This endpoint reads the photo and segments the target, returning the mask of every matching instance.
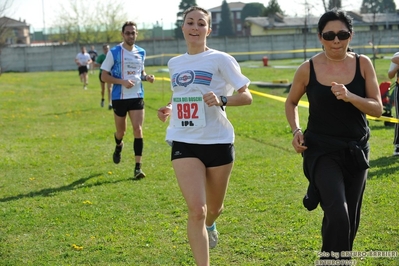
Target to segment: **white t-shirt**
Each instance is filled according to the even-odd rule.
[[[173,58],[169,60],[168,65],[173,93],[172,100],[173,107],[169,125],[167,129],[166,138],[167,142],[176,141],[198,144],[227,144],[234,143],[234,128],[228,119],[225,111],[225,107],[215,106],[208,107],[202,100],[202,95],[208,92],[213,91],[218,97],[232,95],[234,91],[240,89],[245,85],[249,85],[250,80],[241,73],[241,69],[235,58],[226,53],[211,49],[195,55],[184,54]]]
[[[85,66],[83,65],[89,66],[88,62],[90,62],[88,61],[92,59],[91,58],[89,54],[87,53],[78,53],[76,57],[77,60],[81,66]]]

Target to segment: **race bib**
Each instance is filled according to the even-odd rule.
[[[199,91],[194,91],[196,92],[191,92],[184,95],[184,97],[172,97],[172,106],[173,127],[204,127],[206,124],[205,116],[204,103],[202,95]]]

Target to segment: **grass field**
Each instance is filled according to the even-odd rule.
[[[0,265],[183,265],[194,265],[186,234],[186,207],[176,182],[170,160],[170,150],[164,139],[167,124],[159,121],[155,113],[158,108],[168,102],[170,96],[169,83],[160,80],[168,74],[156,71],[161,67],[147,67],[147,73],[154,73],[159,79],[153,84],[145,83],[146,119],[144,125],[144,142],[143,169],[148,177],[138,181],[132,179],[134,164],[132,148],[132,129],[128,127],[121,164],[115,165],[112,161],[114,125],[112,111],[100,107],[100,88],[97,74],[90,75],[89,90],[83,90],[76,71],[37,73],[7,73],[0,76],[0,231]],[[227,113],[236,130],[236,160],[225,204],[225,210],[218,221],[220,240],[218,247],[211,251],[211,265],[240,265],[301,266],[314,265],[321,244],[320,229],[322,214],[320,207],[309,213],[302,205],[302,198],[308,184],[302,172],[302,157],[295,153],[291,145],[292,136],[285,118],[283,102],[255,95],[252,106],[227,108]],[[360,227],[354,246],[355,251],[399,251],[399,217],[398,213],[399,191],[399,158],[392,156],[393,127],[385,127],[383,122],[370,120],[371,134],[371,167],[365,193]],[[283,68],[261,67],[261,62],[244,62],[241,69],[252,80],[271,81],[277,79],[292,79],[295,69]],[[375,257],[364,256],[355,259],[356,265],[399,265],[399,258]],[[385,81],[389,60],[375,60],[379,81]],[[281,89],[260,89],[252,85],[250,89],[284,97],[288,93]],[[283,61],[271,61],[269,65],[289,65],[298,66],[299,62]],[[300,108],[302,128],[306,126],[307,108]]]

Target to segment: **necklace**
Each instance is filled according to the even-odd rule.
[[[345,53],[345,57],[341,59],[333,59],[329,57],[326,53],[325,51],[324,53],[327,59],[332,60],[330,61],[340,62],[338,61],[343,61],[348,57],[346,56],[349,54]]]

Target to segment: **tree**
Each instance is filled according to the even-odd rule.
[[[284,15],[284,13],[278,3],[277,0],[270,0],[267,7],[264,9],[263,16],[267,17],[276,13],[281,13],[279,14]]]
[[[120,33],[122,30],[122,25],[126,20],[121,18],[126,18],[129,16],[125,12],[122,3],[115,4],[113,1],[107,2],[109,3],[104,4],[98,8],[98,13],[103,15],[98,17],[97,26],[101,28],[104,40],[107,43],[113,42],[122,40]]]
[[[339,9],[343,7],[342,6],[341,0],[329,0],[328,9],[331,10],[334,8],[335,8]]]
[[[257,17],[262,16],[265,9],[265,7],[263,4],[259,3],[249,3],[244,6],[241,12],[241,19],[243,24],[245,23],[245,19],[248,17]]]
[[[226,1],[227,0],[223,0],[221,8],[221,21],[219,22],[218,31],[218,36],[234,36],[235,34],[233,27],[233,24],[231,18],[231,14],[230,9]]]
[[[58,14],[57,24],[53,25],[57,32],[53,33],[49,38],[53,41],[70,42],[83,44],[86,43],[96,43],[103,42],[107,43],[112,42],[117,42],[121,40],[120,34],[122,25],[125,21],[129,20],[122,3],[114,0],[110,0],[98,5],[94,12],[87,6],[88,2],[81,0],[70,0],[69,4],[69,8],[61,6],[61,13]],[[88,10],[90,10],[90,16],[87,15]]]
[[[12,36],[13,34],[11,30],[7,27],[8,21],[8,19],[4,18],[7,9],[8,10],[11,6],[12,2],[7,0],[4,1],[4,2],[0,4],[0,49],[6,44],[6,40],[7,38]],[[1,53],[1,49],[0,51]]]
[[[371,13],[375,14],[376,13],[395,12],[396,10],[396,5],[394,1],[395,0],[363,0],[361,8],[361,13]]]
[[[190,7],[193,6],[197,6],[196,1],[197,0],[182,0],[179,5],[179,11],[177,14],[177,20],[175,24],[176,27],[174,31],[175,31],[175,38],[180,39],[184,38],[183,35],[181,28],[182,27],[184,11]]]

